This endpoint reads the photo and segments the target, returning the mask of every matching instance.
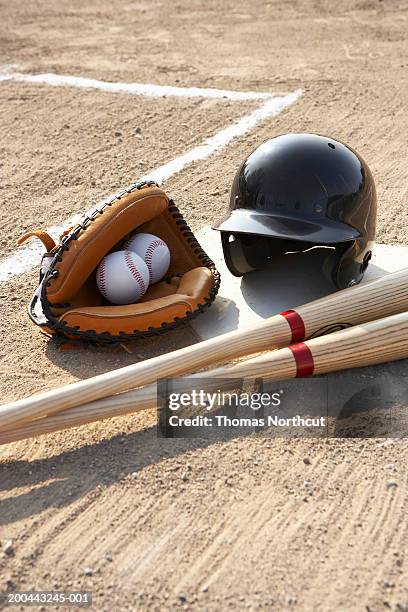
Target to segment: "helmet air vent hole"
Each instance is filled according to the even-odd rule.
[[[335,145],[331,143],[328,143],[328,146],[333,149],[335,149]]]

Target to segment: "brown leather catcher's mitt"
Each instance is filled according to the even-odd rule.
[[[21,238],[20,244],[33,235],[43,241],[47,251],[42,260],[39,286],[29,305],[29,317],[47,333],[57,337],[80,338],[89,341],[113,343],[160,334],[189,320],[201,312],[213,302],[219,287],[220,277],[213,263],[202,249],[176,206],[154,182],[136,183],[88,213],[78,225],[68,231],[57,246],[49,235],[41,230],[30,232]],[[136,230],[160,236],[167,244],[171,254],[170,266],[166,279],[150,286],[144,296],[136,303],[128,305],[111,305],[101,296],[96,284],[96,270],[103,257],[111,251],[119,250],[129,235]]]

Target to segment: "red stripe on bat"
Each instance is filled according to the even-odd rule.
[[[280,313],[287,321],[291,330],[292,335],[291,339],[291,343],[295,343],[300,342],[305,339],[305,326],[302,318],[295,310],[291,310]]]
[[[311,376],[314,371],[314,362],[312,354],[309,348],[305,343],[301,342],[302,343],[295,344],[289,347],[295,359],[296,365],[296,377],[302,377]]]

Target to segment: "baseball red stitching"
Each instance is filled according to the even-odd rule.
[[[132,260],[132,255],[135,254],[131,251],[125,251],[124,257],[128,268],[134,278],[137,282],[141,291],[144,293],[146,291],[146,287],[142,276]]]
[[[106,284],[106,271],[105,264],[106,266],[106,261],[107,260],[103,259],[99,268],[98,277],[100,287],[99,287],[102,294],[107,300],[108,298]]]
[[[165,246],[164,242],[161,240],[156,240],[151,242],[149,246],[146,250],[145,258],[145,262],[148,268],[150,276],[153,277],[152,260],[153,254],[155,249],[160,246],[164,245]]]

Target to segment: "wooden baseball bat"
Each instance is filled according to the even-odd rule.
[[[209,365],[262,351],[281,347],[336,330],[408,310],[408,268],[376,280],[343,290],[290,311],[273,316],[247,329],[233,331],[221,336],[138,363],[20,400],[0,406],[0,432],[7,426],[12,426],[119,393],[154,382],[158,379],[192,372]]]
[[[183,378],[186,382],[186,388],[198,378],[202,379],[213,378],[226,379],[230,378],[247,379],[261,378],[267,381],[281,380],[327,373],[334,371],[365,366],[408,358],[408,312],[385,318],[303,342],[244,361],[231,366],[226,366]],[[34,421],[18,428],[0,433],[0,444],[6,443],[51,432],[156,406],[156,388],[154,384],[142,389],[132,391],[70,409],[59,414]],[[221,391],[225,386],[225,381],[219,380],[217,386]]]

